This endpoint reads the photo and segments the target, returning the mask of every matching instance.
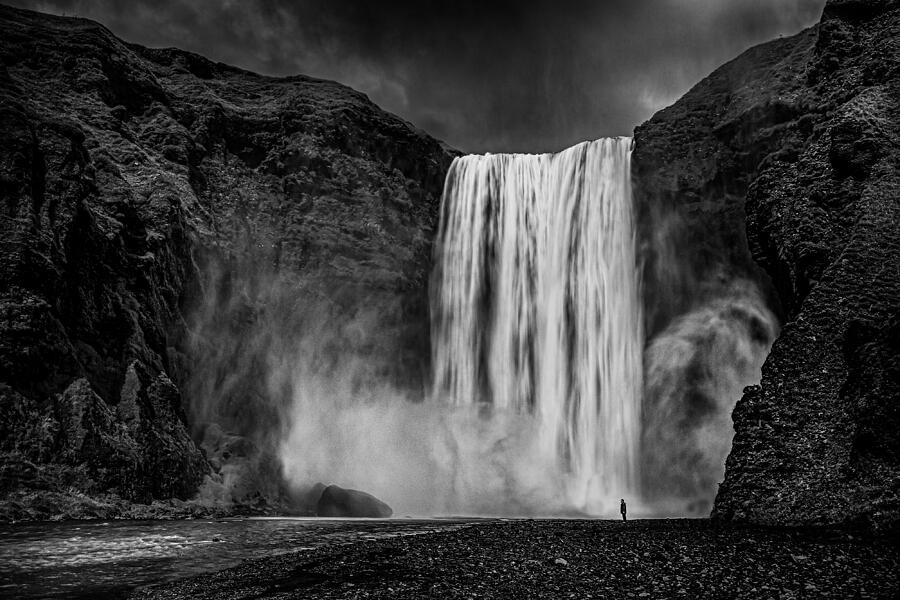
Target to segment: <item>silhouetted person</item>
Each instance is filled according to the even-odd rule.
[[[623,521],[627,521],[626,515],[627,511],[627,509],[626,504],[624,499],[621,499],[620,504],[620,512],[622,516]]]

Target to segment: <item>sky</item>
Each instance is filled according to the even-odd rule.
[[[124,40],[152,47],[177,47],[269,76],[300,74],[338,81],[367,94],[376,103],[464,152],[553,152],[587,139],[631,134],[634,127],[674,101],[713,70],[755,44],[800,31],[819,20],[825,0],[387,0],[13,0],[1,0],[9,4],[57,14],[74,15],[99,21]]]

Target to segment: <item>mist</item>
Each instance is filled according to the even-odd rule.
[[[724,476],[724,467],[734,433],[730,416],[745,387],[759,383],[763,363],[778,332],[777,320],[765,304],[755,282],[735,278],[686,313],[675,318],[669,326],[648,342],[644,356],[643,440],[642,459],[643,495],[659,512],[703,516],[708,514],[718,486]]]
[[[390,504],[397,516],[466,515],[561,515],[568,510],[556,492],[565,484],[553,465],[541,457],[533,442],[537,425],[530,415],[455,406],[429,398],[421,387],[401,385],[391,375],[397,340],[391,325],[400,306],[380,295],[360,296],[356,289],[330,283],[322,276],[284,271],[274,266],[272,246],[253,238],[224,255],[208,255],[201,260],[202,286],[191,314],[190,378],[186,386],[194,432],[218,472],[206,480],[198,497],[207,504],[222,506],[265,504],[301,514],[312,514],[317,498],[317,484],[333,484],[365,491]]]
[[[779,327],[755,280],[725,264],[700,272],[686,257],[686,221],[675,210],[655,213],[650,236],[638,243],[630,216],[629,139],[585,143],[555,157],[499,157],[511,174],[490,184],[447,185],[436,257],[441,294],[432,289],[433,342],[438,385],[432,390],[403,374],[409,336],[397,327],[404,322],[403,294],[336,279],[326,268],[298,271],[280,266],[277,241],[265,232],[248,229],[237,244],[197,257],[202,280],[190,313],[189,380],[185,386],[195,438],[200,440],[217,472],[204,483],[199,498],[213,505],[267,505],[303,514],[313,513],[322,484],[367,491],[390,505],[398,516],[469,515],[614,516],[618,497],[628,494],[632,515],[707,515],[723,473],[733,434],[730,415],[745,386],[754,385]],[[527,181],[587,181],[603,192],[583,192],[597,202],[582,202],[566,188],[535,188],[528,197],[535,213],[568,203],[602,210],[591,221],[576,211],[560,211],[555,220],[527,214],[511,218],[520,209],[519,162],[535,170]],[[640,255],[653,256],[654,297],[644,295],[644,312],[660,323],[645,340],[639,324]],[[570,251],[550,252],[542,239],[580,247],[594,259]],[[451,218],[451,206],[485,222],[477,227]],[[607,402],[635,408],[633,418],[614,418]],[[485,247],[467,259],[462,249],[440,251],[453,240],[463,240],[461,248]],[[635,441],[635,455],[616,454],[624,436]],[[539,370],[560,385],[536,387]],[[542,224],[554,231],[517,229],[514,223]],[[545,316],[542,306],[555,297],[560,311]],[[526,344],[519,358],[507,356],[518,341]],[[489,212],[468,210],[478,202],[493,207]],[[555,275],[565,272],[571,280],[560,288]],[[626,474],[631,463],[638,474],[634,485]],[[551,254],[564,262],[559,264],[536,259]],[[492,218],[513,227],[505,235]],[[504,253],[491,248],[505,238]],[[490,170],[472,170],[473,181]],[[476,156],[457,164],[481,164]],[[567,255],[580,267],[564,267]],[[570,354],[570,346],[594,350]],[[482,278],[475,293],[470,277]],[[551,174],[560,169],[572,171],[566,177]],[[557,337],[560,347],[542,348]],[[483,300],[469,307],[471,293]],[[673,304],[672,289],[684,297]],[[453,380],[456,394],[443,389]],[[489,195],[468,197],[478,189]]]

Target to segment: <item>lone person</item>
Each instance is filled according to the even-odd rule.
[[[627,511],[627,509],[626,504],[624,499],[621,499],[620,504],[620,512],[622,516],[623,521],[627,521],[626,515]]]

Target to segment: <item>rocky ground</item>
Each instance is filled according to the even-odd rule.
[[[0,521],[8,523],[31,521],[65,521],[95,519],[107,520],[111,519],[130,520],[159,519],[163,520],[182,519],[217,518],[240,516],[291,516],[295,514],[290,506],[272,503],[261,496],[255,503],[251,501],[226,505],[219,502],[210,502],[197,498],[183,500],[176,498],[160,499],[147,503],[137,503],[116,494],[87,494],[72,488],[60,491],[53,488],[55,481],[45,482],[43,489],[16,489],[7,491],[0,502]],[[308,512],[296,516],[312,516]]]
[[[318,598],[419,597],[462,598],[486,597],[517,598],[895,598],[900,592],[900,546],[895,539],[864,537],[845,531],[765,529],[719,524],[705,520],[613,521],[534,521],[484,522],[455,531],[334,546],[247,562],[235,568],[137,592],[131,598],[156,599],[201,598]]]

